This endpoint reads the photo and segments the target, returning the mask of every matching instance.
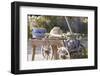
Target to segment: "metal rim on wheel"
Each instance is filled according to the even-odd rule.
[[[43,45],[41,48],[41,52],[44,58],[44,59],[48,60],[52,60],[53,56],[53,51],[51,45]],[[48,46],[49,48],[49,53],[48,55],[45,51],[45,46]]]

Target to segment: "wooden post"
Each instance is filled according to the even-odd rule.
[[[32,57],[32,62],[34,60],[35,56],[35,51],[36,47],[37,46],[33,45]]]
[[[53,52],[54,58],[54,59],[58,59],[57,51],[58,49],[57,50],[57,45],[52,45]]]

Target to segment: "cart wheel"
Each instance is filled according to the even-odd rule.
[[[41,49],[42,54],[44,58],[44,59],[48,60],[52,60],[53,58],[53,53],[51,45],[43,45]]]
[[[70,54],[67,48],[65,47],[62,47],[58,48],[58,52],[57,50],[59,57],[59,59],[70,59]]]
[[[73,60],[74,57],[74,59],[79,58],[87,58],[87,52],[85,47],[84,47],[81,43],[77,49],[72,49],[75,51],[69,50],[70,52],[70,56]]]

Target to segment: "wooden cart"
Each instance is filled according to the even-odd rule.
[[[35,54],[36,50],[36,47],[41,46],[42,46],[45,45],[43,46],[47,45],[51,45],[53,53],[54,59],[58,59],[57,51],[58,49],[56,48],[63,46],[63,41],[60,39],[47,38],[44,38],[40,39],[32,39],[32,49],[33,47],[32,54],[32,60],[34,60],[35,56],[36,52]]]

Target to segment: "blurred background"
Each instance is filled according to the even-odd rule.
[[[64,16],[46,16],[40,15],[42,16],[36,15],[28,15],[28,39],[31,38],[32,38],[32,31],[33,27],[41,28],[45,28],[47,31],[49,33],[53,27],[57,26],[61,28],[60,29],[64,32],[62,33],[65,33],[69,32],[68,24],[67,24],[65,19]],[[88,29],[88,25],[87,27],[88,23],[88,17],[80,17],[66,16],[66,18],[67,18],[73,33],[83,34],[87,35]]]

